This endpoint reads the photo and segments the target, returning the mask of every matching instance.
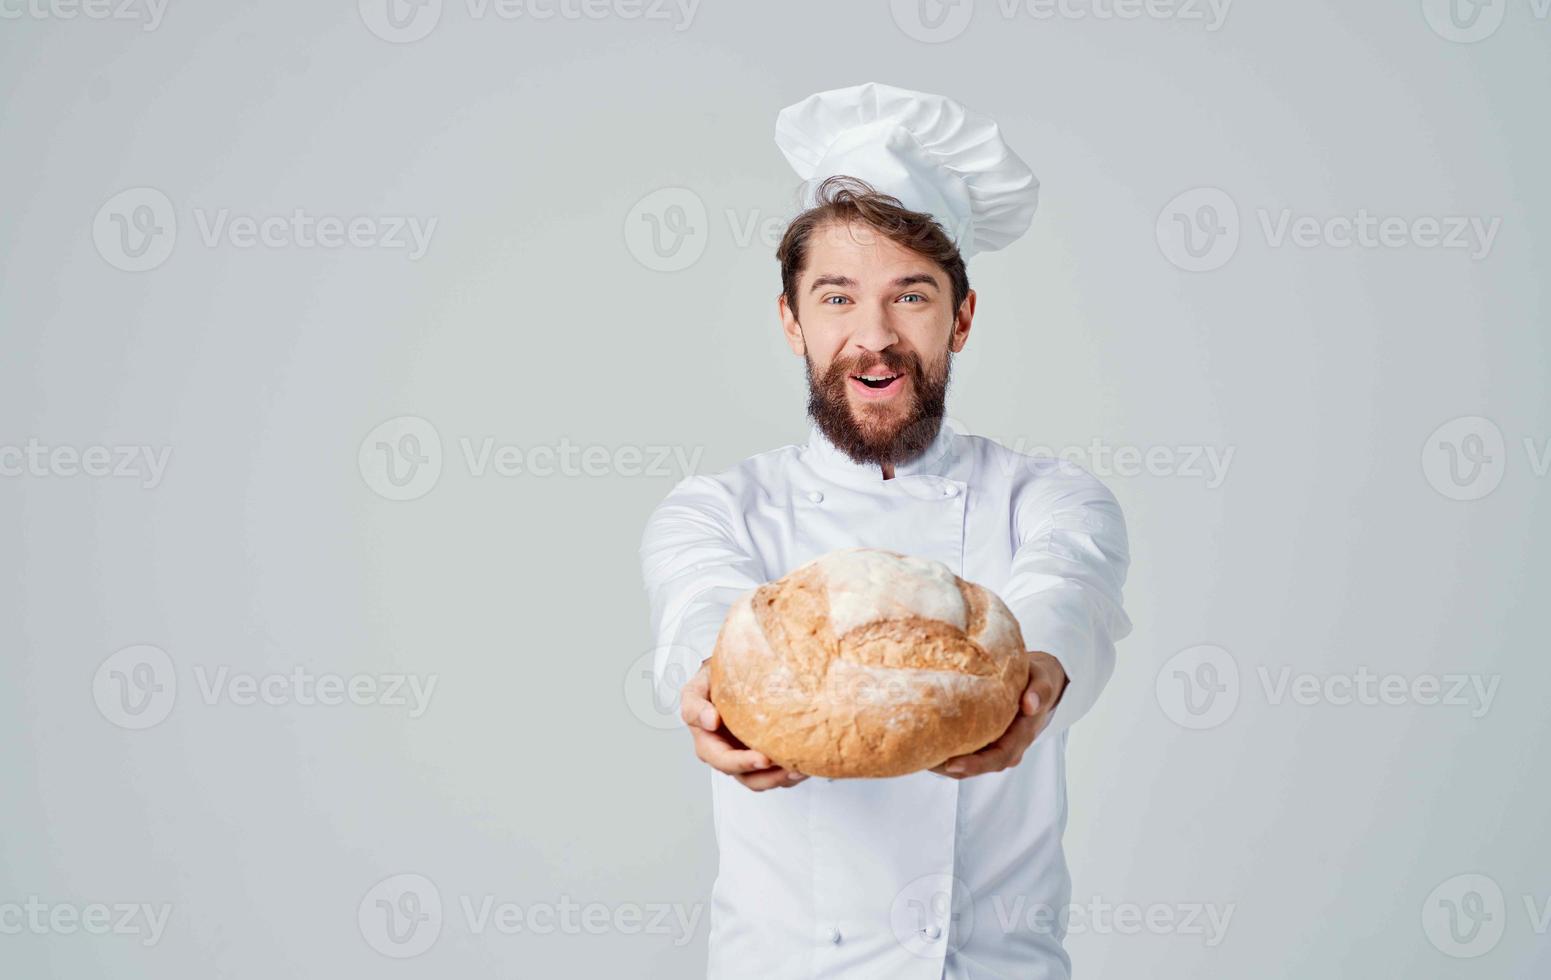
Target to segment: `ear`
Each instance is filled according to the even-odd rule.
[[[966,345],[972,324],[977,298],[975,291],[970,289],[956,315],[950,336],[949,347],[952,352],[957,353]]]
[[[794,313],[788,306],[784,292],[778,299],[778,310],[782,325],[783,332],[790,348],[798,356],[806,356],[806,344],[799,324]]]

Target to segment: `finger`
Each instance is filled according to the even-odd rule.
[[[680,713],[682,719],[687,726],[704,730],[708,732],[714,732],[722,725],[719,713],[709,701],[699,700],[686,696],[681,702]]]
[[[1020,708],[1024,716],[1032,716],[1038,713],[1041,705],[1041,698],[1032,681],[1025,689],[1022,696]]]
[[[765,769],[736,776],[737,780],[749,789],[761,791],[795,785],[808,778],[806,775],[780,766],[774,766]]]
[[[709,668],[704,665],[681,687],[680,709],[681,717],[687,725],[698,726],[709,731],[715,731],[720,724],[719,714],[710,700],[709,683]]]
[[[992,744],[975,752],[950,758],[931,771],[953,778],[961,778],[967,776],[980,774],[1001,768],[1001,761],[1006,751],[996,743]]]
[[[766,769],[772,765],[770,758],[755,750],[736,746],[719,732],[710,732],[699,729],[691,729],[698,758],[722,772],[735,775]]]
[[[998,739],[976,752],[946,760],[942,766],[943,774],[951,776],[966,776],[998,771],[1012,765],[1014,759],[1021,759],[1022,753],[1033,740],[1041,718],[1021,716]]]
[[[985,750],[969,755],[959,757],[944,764],[944,774],[952,778],[964,778],[1000,770],[1005,767],[1004,752],[999,749],[994,750]]]
[[[681,693],[680,708],[681,718],[686,725],[703,728],[713,732],[718,726],[720,721],[719,717],[712,720],[711,716],[716,715],[714,707],[709,700],[686,689]]]
[[[1034,715],[1053,702],[1054,685],[1052,679],[1039,662],[1035,661],[1031,668],[1030,674],[1020,701],[1020,710],[1025,715]]]

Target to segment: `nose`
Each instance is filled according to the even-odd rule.
[[[892,325],[886,312],[876,310],[871,312],[863,323],[859,324],[851,339],[854,347],[867,352],[879,352],[899,342],[899,335]]]

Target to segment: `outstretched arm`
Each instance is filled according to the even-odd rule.
[[[1122,590],[1129,564],[1128,538],[1123,516],[1114,495],[1098,480],[1072,464],[1060,464],[1026,484],[1016,506],[1015,523],[1019,536],[1008,583],[1000,595],[1019,623],[1031,661],[1030,678],[1013,721],[1002,736],[977,752],[949,759],[932,771],[958,778],[1002,770],[1018,764],[1036,736],[1054,737],[1090,710],[1114,670],[1115,642],[1129,633],[1132,626],[1122,607]]]
[[[751,789],[761,790],[794,784],[807,777],[775,765],[761,753],[748,748],[723,725],[714,704],[707,663],[724,619],[737,596],[764,583],[761,565],[734,519],[735,511],[725,490],[707,477],[693,476],[681,481],[649,517],[640,548],[642,570],[651,610],[651,627],[656,645],[652,674],[659,700],[669,702],[678,697],[680,716],[691,732],[697,757]]]

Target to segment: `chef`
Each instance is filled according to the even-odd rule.
[[[1062,941],[1071,885],[1060,841],[1066,820],[1064,759],[1067,729],[1090,709],[1113,671],[1116,642],[1132,629],[1121,602],[1129,558],[1125,520],[1111,491],[1078,465],[1025,455],[943,424],[950,363],[969,339],[976,304],[964,260],[1011,243],[1027,230],[1037,203],[1038,181],[989,120],[944,97],[872,83],[819,93],[780,111],[775,141],[803,181],[804,211],[792,221],[778,249],[783,284],[778,309],[786,341],[807,366],[809,431],[805,442],[756,454],[718,475],[691,475],[675,486],[650,517],[639,549],[657,646],[653,672],[661,697],[677,697],[698,758],[708,765],[720,863],[712,894],[708,976],[914,980],[1070,977]],[[999,594],[1018,620],[1033,670],[1018,713],[1004,734],[979,751],[897,779],[828,780],[786,770],[734,738],[718,718],[705,664],[734,598],[836,548],[880,547],[934,559]]]

